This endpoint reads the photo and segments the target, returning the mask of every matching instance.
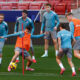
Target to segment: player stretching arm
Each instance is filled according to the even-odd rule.
[[[24,48],[24,55],[25,59],[29,60],[28,61],[26,67],[25,71],[26,70],[33,71],[35,70],[32,68],[30,68],[30,66],[32,63],[33,62],[29,53],[28,52],[30,48],[30,42],[31,40],[29,39],[34,38],[39,38],[44,36],[44,34],[38,35],[34,35],[30,34],[30,30],[31,28],[30,27],[26,27],[26,28],[23,32],[19,32],[14,34],[7,35],[0,38],[4,38],[14,36],[18,36],[17,39],[15,47],[15,53],[8,67],[8,71],[11,71],[11,67],[10,66],[12,62],[15,62],[16,58],[20,55],[18,54],[22,54],[22,49],[23,48]],[[22,48],[22,46],[22,36],[24,41]]]

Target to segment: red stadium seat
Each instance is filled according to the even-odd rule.
[[[56,13],[60,15],[65,15],[66,7],[65,3],[60,2],[62,3],[55,4],[54,8]]]
[[[3,4],[0,4],[0,10],[2,5]]]
[[[19,2],[19,0],[7,0],[7,2]]]
[[[40,10],[41,6],[41,3],[30,3],[29,8],[31,10]]]
[[[35,2],[44,4],[48,3],[48,0],[35,0]]]
[[[71,0],[64,0],[62,1],[66,4],[66,8],[67,12],[71,12]]]
[[[0,2],[6,2],[6,0],[0,0]]]
[[[23,2],[33,2],[35,0],[23,0]]]
[[[34,0],[37,1],[49,1],[47,0]]]
[[[10,3],[3,3],[1,7],[1,10],[11,10],[12,8],[12,4]]]
[[[29,9],[29,3],[19,3],[18,6],[18,10]]]
[[[49,0],[49,2],[52,6],[52,10],[54,10],[54,5],[57,4],[58,4],[59,0]]]
[[[12,9],[17,9],[18,7],[18,3],[12,3]]]

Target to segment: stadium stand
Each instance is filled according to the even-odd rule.
[[[29,3],[19,3],[18,6],[18,10],[29,9]]]
[[[0,0],[0,2],[6,2],[6,0]]]
[[[1,10],[11,10],[12,8],[12,4],[8,3],[3,3],[1,6]]]
[[[23,0],[23,2],[33,2],[35,0]]]
[[[18,9],[18,3],[12,3],[12,9]]]
[[[15,10],[13,9],[20,10],[26,9],[31,10],[40,10],[40,9],[42,5],[43,4],[50,3],[52,6],[52,10],[53,10],[60,15],[64,15],[66,12],[70,12],[72,8],[73,9],[77,8],[77,2],[76,0],[75,0],[0,0],[0,10],[12,10],[10,9]],[[78,4],[79,4],[78,6],[80,6],[80,1],[80,0],[79,0]],[[3,5],[3,3],[4,3],[4,4]]]
[[[40,10],[41,6],[41,3],[30,3],[29,8],[29,10]]]
[[[65,15],[66,8],[66,4],[61,2],[57,3],[59,4],[55,4],[54,9],[57,14],[61,15]]]
[[[19,0],[7,0],[7,2],[19,2]]]

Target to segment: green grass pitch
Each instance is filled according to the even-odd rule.
[[[55,54],[53,46],[50,46],[49,49],[49,56],[46,58],[41,58],[41,56],[44,52],[44,46],[39,46],[41,45],[35,46],[34,45],[34,49],[37,62],[36,64],[32,64],[31,68],[32,67],[36,69],[34,70],[36,71],[32,72],[25,71],[24,77],[22,74],[22,59],[20,56],[20,63],[19,61],[17,69],[10,72],[7,71],[7,68],[12,57],[14,53],[14,45],[5,45],[3,51],[3,56],[2,65],[0,67],[0,80],[80,80],[80,71],[79,73],[78,69],[80,66],[80,60],[76,59],[73,55],[73,61],[74,63],[76,68],[77,76],[73,77],[72,76],[71,68],[70,67],[67,61],[66,55],[62,60],[62,61],[66,69],[66,70],[62,76],[58,73],[60,73],[60,69],[57,63],[56,62]],[[25,61],[25,67],[26,65],[26,59]]]

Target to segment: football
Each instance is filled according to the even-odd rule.
[[[10,66],[11,68],[12,69],[16,69],[17,67],[17,65],[14,61],[13,64],[12,62]]]

